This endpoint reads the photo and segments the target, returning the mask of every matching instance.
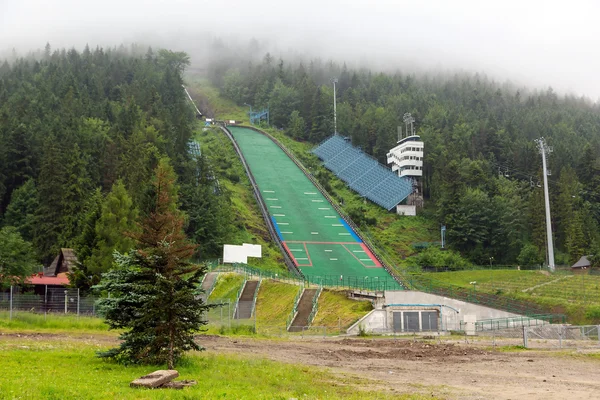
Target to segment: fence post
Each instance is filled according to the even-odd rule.
[[[77,318],[79,318],[80,310],[80,290],[78,287],[77,292]]]
[[[527,328],[524,326],[522,327],[523,331],[523,339],[524,347],[527,348],[528,348],[528,335]]]
[[[64,292],[65,296],[64,311],[65,314],[69,313],[68,312],[68,292],[66,289]]]
[[[10,289],[10,302],[9,309],[9,321],[12,321],[13,305],[13,287],[11,284]]]

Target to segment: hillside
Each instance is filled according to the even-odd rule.
[[[425,143],[423,183],[427,215],[432,227],[447,226],[447,245],[475,265],[486,265],[492,257],[498,265],[539,265],[545,261],[545,227],[540,156],[534,141],[543,136],[554,150],[549,160],[550,171],[549,186],[557,265],[569,265],[584,254],[598,254],[600,244],[600,108],[585,99],[558,95],[551,90],[537,92],[492,81],[481,75],[458,74],[453,76],[416,76],[403,73],[376,73],[365,69],[353,70],[339,64],[317,60],[290,61],[281,59],[277,64],[268,55],[260,62],[250,64],[242,57],[230,57],[226,68],[218,61],[205,72],[210,81],[203,83],[206,98],[224,97],[232,102],[215,101],[214,111],[227,113],[239,119],[249,104],[256,110],[269,106],[270,124],[286,136],[314,146],[333,133],[333,88],[329,79],[337,76],[337,130],[366,152],[383,161],[388,150],[395,145],[399,125],[405,130],[403,114],[411,112],[416,121],[416,131]],[[328,177],[324,177],[323,182],[333,181]]]
[[[347,188],[345,184],[324,168],[319,160],[310,151],[314,146],[307,142],[295,141],[274,128],[262,127],[262,129],[271,134],[292,152],[311,172],[334,198],[338,200],[340,206],[366,234],[372,238],[395,264],[405,265],[404,257],[415,254],[414,243],[439,241],[439,230],[432,221],[425,217],[409,218],[390,213],[376,205],[365,201],[359,195]],[[233,203],[240,207],[238,214],[246,227],[256,228],[263,232],[267,232],[249,188],[245,189],[247,180],[233,148],[219,131],[209,129],[200,135],[200,142],[207,145],[207,153],[215,154],[215,143],[219,143],[218,157],[222,159],[221,165],[225,167],[218,172],[227,182],[231,183],[227,176],[233,171],[241,177],[242,185],[238,185],[230,190],[245,191],[236,193]],[[221,119],[235,119],[241,121],[247,121],[244,108],[237,106],[232,102],[222,98],[207,81],[196,78],[189,79],[192,93],[199,98],[200,104],[207,104],[213,117]]]

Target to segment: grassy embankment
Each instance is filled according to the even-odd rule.
[[[77,339],[62,337],[58,340],[50,338],[6,336],[0,343],[0,351],[3,355],[0,370],[0,397],[4,399],[114,399],[191,399],[195,398],[226,399],[328,399],[395,398],[414,399],[425,398],[420,396],[398,397],[371,390],[366,380],[332,373],[319,368],[275,362],[260,358],[253,358],[224,354],[190,353],[177,368],[182,379],[195,379],[199,384],[181,391],[137,389],[129,388],[130,381],[162,366],[125,366],[99,359],[95,355],[96,351],[105,349],[107,345],[93,338]]]
[[[469,270],[428,274],[432,279],[480,292],[491,293],[537,304],[554,313],[565,314],[569,323],[578,324],[600,324],[600,276],[590,275],[576,275],[560,273],[550,274],[544,271],[492,270]]]
[[[313,326],[322,326],[327,327],[329,331],[345,330],[373,309],[372,304],[368,301],[359,301],[348,299],[345,292],[341,291],[324,290],[321,294],[318,301],[318,311],[312,323]]]

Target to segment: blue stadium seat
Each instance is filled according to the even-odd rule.
[[[324,161],[324,165],[357,192],[362,196],[385,208],[390,210],[405,199],[412,191],[412,183],[410,179],[400,177],[394,172],[379,163],[374,159],[357,148],[353,147],[349,142],[339,135],[334,135],[325,140],[313,150],[314,154]]]

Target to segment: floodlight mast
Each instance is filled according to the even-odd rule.
[[[547,145],[545,138],[541,137],[541,138],[535,140],[542,157],[543,177],[544,187],[545,209],[546,219],[547,243],[548,255],[548,267],[553,273],[555,269],[555,265],[553,245],[551,221],[550,205],[549,200],[547,161],[546,158],[548,154],[552,152],[552,148]]]
[[[333,97],[334,103],[334,134],[337,135],[337,123],[336,104],[336,83],[338,83],[338,79],[336,78],[332,78],[331,81],[333,83],[334,95],[334,99]]]

